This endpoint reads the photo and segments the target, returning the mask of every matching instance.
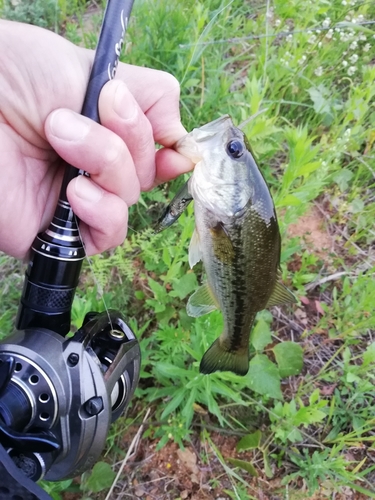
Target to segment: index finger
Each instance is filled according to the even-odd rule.
[[[163,71],[120,63],[117,73],[117,78],[123,80],[126,84],[150,122],[152,126],[155,141],[161,145],[170,148],[173,144],[187,133],[180,120],[180,111],[179,106],[180,88],[178,80],[170,74]]]

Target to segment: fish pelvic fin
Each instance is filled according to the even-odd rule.
[[[214,310],[219,308],[213,293],[209,287],[208,283],[205,283],[196,290],[190,297],[188,301],[186,309],[189,316],[194,317],[199,317],[206,314],[210,313]]]
[[[294,303],[298,302],[296,296],[284,285],[279,281],[277,281],[274,288],[272,293],[267,303],[266,308],[274,306],[278,306],[287,303]]]
[[[190,242],[189,249],[189,256],[188,254],[190,268],[192,269],[202,258],[202,253],[200,241],[199,236],[197,229],[198,228],[195,228]]]
[[[220,336],[204,354],[200,364],[200,373],[205,374],[209,374],[218,371],[230,371],[238,375],[243,376],[247,374],[249,367],[249,353],[248,349],[243,349],[235,351],[228,350],[222,342],[222,338]]]

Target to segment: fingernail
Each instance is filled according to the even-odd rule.
[[[89,202],[94,203],[98,202],[102,198],[103,194],[103,190],[92,181],[83,175],[79,175],[75,181],[75,187],[74,187],[76,195],[82,199]]]
[[[60,109],[53,113],[50,124],[52,133],[60,139],[68,141],[78,141],[84,138],[87,134],[89,130],[89,125],[85,118],[67,109]]]
[[[135,118],[137,111],[137,106],[134,97],[130,93],[126,85],[119,81],[115,94],[113,104],[113,108],[116,113],[121,119],[126,120],[131,120]]]

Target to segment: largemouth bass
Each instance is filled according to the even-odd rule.
[[[195,228],[189,248],[189,261],[191,268],[202,259],[207,276],[207,282],[190,297],[186,309],[190,316],[197,317],[218,308],[222,311],[224,322],[224,331],[205,353],[200,364],[200,372],[206,374],[218,371],[230,371],[245,376],[249,367],[249,337],[256,313],[268,307],[296,301],[295,297],[280,281],[280,261],[281,239],[274,204],[268,187],[257,165],[247,140],[242,131],[234,126],[230,116],[226,115],[193,131],[176,143],[175,150],[192,159],[196,164],[193,174],[165,211],[158,225],[159,230],[173,223],[187,206],[187,201],[194,200]]]

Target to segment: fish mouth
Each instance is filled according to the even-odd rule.
[[[202,158],[202,152],[199,147],[199,144],[209,140],[217,136],[219,143],[223,133],[232,127],[234,127],[231,117],[227,114],[217,119],[206,124],[198,128],[194,129],[189,133],[174,144],[174,149],[179,153],[191,159],[196,165]]]
[[[196,142],[203,142],[206,140],[211,138],[217,134],[225,131],[234,126],[231,117],[227,114],[219,118],[206,124],[201,127],[195,129],[191,132]]]
[[[198,148],[197,143],[192,135],[192,132],[189,133],[176,142],[173,147],[175,151],[188,158],[195,164],[202,160],[202,155]]]

